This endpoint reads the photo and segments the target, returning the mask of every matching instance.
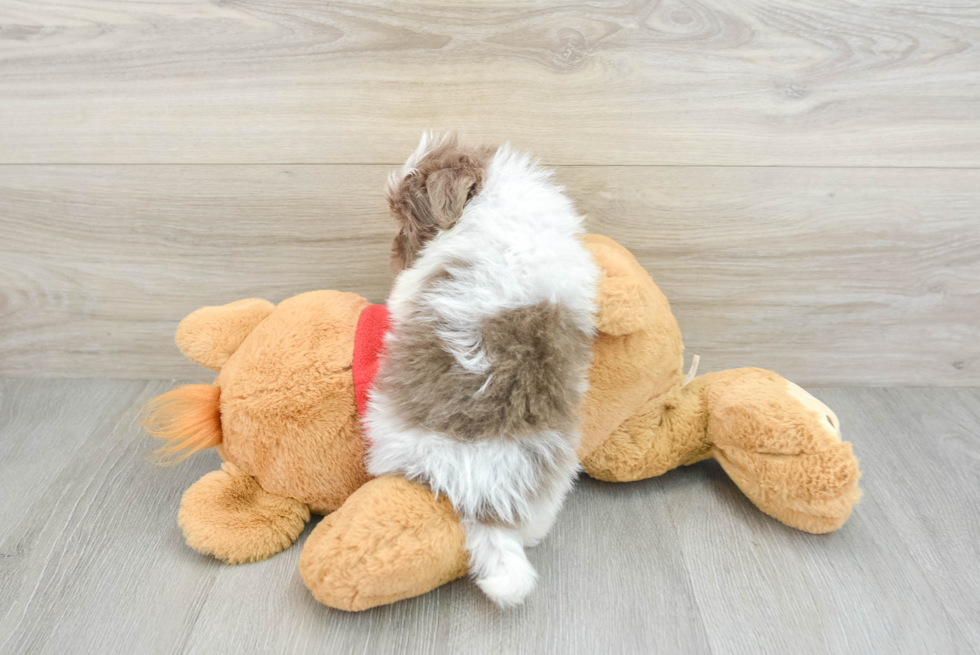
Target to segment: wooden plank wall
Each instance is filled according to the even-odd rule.
[[[317,0],[245,0],[232,3],[0,0],[0,376],[160,378],[208,376],[182,359],[171,341],[178,320],[197,307],[258,295],[276,301],[308,289],[338,287],[382,302],[390,283],[386,258],[393,229],[380,194],[386,173],[406,157],[423,129],[457,128],[467,140],[515,143],[554,167],[594,229],[631,248],[671,299],[689,348],[708,370],[747,365],[770,367],[805,384],[979,384],[980,364],[980,13],[975,2],[815,1],[507,2],[485,6],[441,2],[324,3]]]

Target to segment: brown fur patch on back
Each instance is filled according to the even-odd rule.
[[[531,437],[547,429],[569,434],[576,430],[576,408],[580,400],[579,384],[586,376],[591,356],[591,338],[577,327],[561,306],[550,302],[511,309],[485,319],[482,328],[482,345],[491,364],[489,374],[479,374],[463,369],[436,331],[438,326],[420,316],[404,324],[398,334],[397,347],[392,347],[382,364],[378,384],[384,386],[398,413],[405,421],[462,441],[473,441],[490,438],[510,438]]]
[[[497,148],[488,146],[466,147],[458,145],[455,135],[450,135],[441,141],[421,159],[414,172],[389,185],[387,198],[391,212],[400,225],[394,241],[391,258],[392,271],[396,274],[412,265],[420,250],[442,230],[451,229],[459,219],[465,206],[482,188],[488,164]]]

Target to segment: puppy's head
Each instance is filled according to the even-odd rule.
[[[454,132],[438,137],[425,133],[418,147],[399,172],[392,173],[388,180],[387,199],[392,213],[400,227],[392,248],[391,268],[395,274],[411,266],[421,249],[441,231],[451,229],[461,217],[464,207],[481,190],[489,162],[497,148],[459,146]]]

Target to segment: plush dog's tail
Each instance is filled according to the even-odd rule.
[[[197,384],[181,386],[151,400],[144,409],[143,427],[151,436],[165,440],[167,444],[153,453],[159,457],[158,464],[176,464],[195,452],[220,445],[222,438],[219,402],[221,389],[212,385]]]

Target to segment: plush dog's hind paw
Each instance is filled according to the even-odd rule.
[[[262,560],[290,547],[311,517],[308,506],[296,500],[267,493],[252,476],[245,473],[226,461],[220,470],[205,475],[186,491],[182,500],[178,518],[188,545],[202,553],[211,555],[231,565]]]

